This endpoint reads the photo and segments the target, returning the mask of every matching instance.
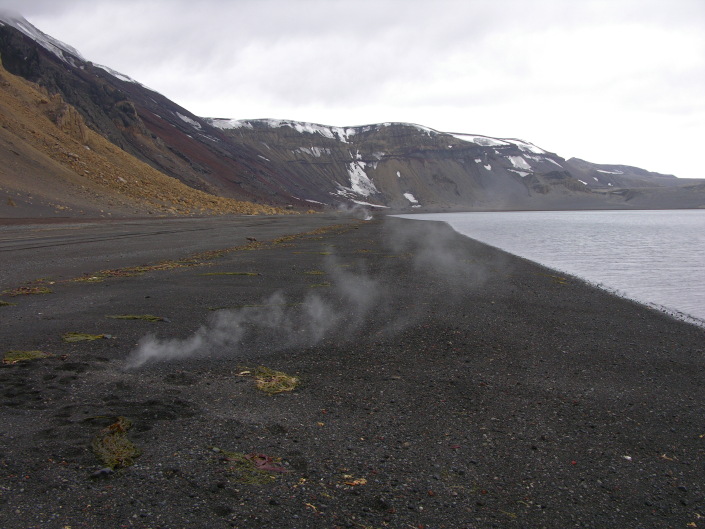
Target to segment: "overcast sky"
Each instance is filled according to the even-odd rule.
[[[238,118],[281,118],[344,126],[393,121],[417,123],[442,131],[524,139],[567,158],[574,156],[598,163],[620,163],[689,178],[705,178],[701,155],[705,141],[705,0],[245,0],[0,0],[0,6],[18,11],[42,31],[77,48],[87,60],[109,66],[162,93],[198,116]]]

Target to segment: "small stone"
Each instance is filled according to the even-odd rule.
[[[105,467],[98,470],[91,474],[91,478],[97,479],[98,478],[106,477],[112,475],[114,472],[113,468]]]

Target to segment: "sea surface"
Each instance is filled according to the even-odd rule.
[[[701,325],[705,325],[705,210],[650,210],[646,211],[477,212],[463,213],[399,215],[408,218],[444,221],[461,234],[549,267],[581,278],[595,285]]]

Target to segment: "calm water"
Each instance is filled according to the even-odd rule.
[[[553,212],[487,212],[403,215],[409,218],[445,221],[462,234],[550,267],[582,278],[637,301],[684,315],[705,324],[705,210],[673,210],[669,211],[575,211]]]

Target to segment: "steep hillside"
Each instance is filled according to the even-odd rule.
[[[221,133],[170,100],[112,69],[86,61],[75,49],[46,35],[22,18],[0,12],[0,57],[7,70],[47,89],[50,94],[58,94],[81,114],[88,126],[117,146],[167,175],[175,177],[190,187],[225,197],[283,206],[291,203],[291,197],[283,193],[276,178],[255,154],[240,146],[230,144]]]
[[[501,139],[478,135],[440,132],[423,126],[401,123],[387,123],[356,127],[337,127],[283,120],[236,120],[209,118],[208,122],[224,131],[233,143],[246,145],[275,170],[282,184],[291,195],[307,200],[327,204],[343,201],[398,210],[433,209],[554,209],[631,207],[632,203],[645,207],[697,207],[705,204],[705,196],[686,181],[626,166],[600,166],[573,159],[568,161],[525,141],[513,139]],[[662,187],[679,188],[679,193],[664,193]],[[625,193],[635,187],[639,187],[639,193]]]
[[[86,126],[81,115],[58,94],[50,95],[46,90],[8,73],[0,65],[0,217],[63,215],[105,216],[110,215],[177,215],[237,213],[274,213],[275,209],[214,196],[191,188],[138,160]]]

